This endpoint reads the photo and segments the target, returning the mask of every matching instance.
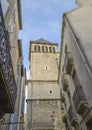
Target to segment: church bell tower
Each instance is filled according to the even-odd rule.
[[[28,81],[28,90],[27,105],[28,123],[29,130],[31,129],[36,130],[53,130],[58,128],[59,130],[59,124],[61,116],[60,99],[60,90],[58,82],[58,70],[59,54],[57,48],[58,50],[58,44],[56,43],[52,43],[48,41],[41,38],[35,41],[31,41],[30,44],[29,58],[30,62],[30,78]]]

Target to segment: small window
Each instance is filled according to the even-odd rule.
[[[52,90],[50,90],[49,93],[52,94]]]
[[[51,118],[53,118],[53,115],[51,115]]]
[[[40,52],[40,46],[38,46],[38,52]]]
[[[55,47],[53,47],[53,52],[55,52]]]
[[[47,65],[46,67],[46,71],[48,69]]]
[[[35,44],[34,49],[34,51],[37,51],[37,46]]]
[[[45,50],[46,48],[46,52],[48,52],[48,47],[46,45]]]
[[[49,46],[49,51],[52,52],[51,46],[50,48]]]
[[[50,96],[53,92],[52,90],[49,90],[49,91]]]
[[[44,46],[42,46],[42,50],[44,53]]]

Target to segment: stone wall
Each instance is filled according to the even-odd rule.
[[[57,61],[59,58],[59,54],[57,53],[39,53],[35,52],[37,53],[31,53],[31,71],[30,69],[31,75],[31,79],[34,80],[57,80],[58,78],[58,71],[57,67],[58,69],[58,65]]]
[[[31,101],[30,100],[29,105],[29,106],[31,110],[32,110],[30,114],[31,118],[31,120],[29,120],[32,124],[32,128],[35,129],[54,129],[57,125],[57,128],[60,121],[61,113],[60,104],[60,100],[49,100],[45,99],[47,100],[33,100],[31,105]]]

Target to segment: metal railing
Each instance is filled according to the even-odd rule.
[[[4,83],[2,84],[5,85],[5,87],[4,85],[7,94],[9,98],[10,103],[10,107],[11,105],[14,110],[14,106],[16,97],[17,88],[16,86],[15,79],[13,69],[11,58],[9,47],[9,43],[7,42],[9,42],[7,38],[7,35],[4,23],[4,20],[2,11],[1,2],[0,3],[0,77],[1,75]]]

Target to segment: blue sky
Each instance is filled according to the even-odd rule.
[[[62,17],[64,12],[68,12],[67,11],[75,8],[76,7],[75,0],[21,0],[22,4],[22,20],[23,28],[21,32],[20,30],[19,37],[21,39],[22,39],[23,50],[24,60],[24,64],[27,70],[27,74],[29,70],[29,46],[30,40],[36,40],[42,37],[43,38],[51,42],[55,42],[59,44],[59,48],[60,47],[61,37]]]

